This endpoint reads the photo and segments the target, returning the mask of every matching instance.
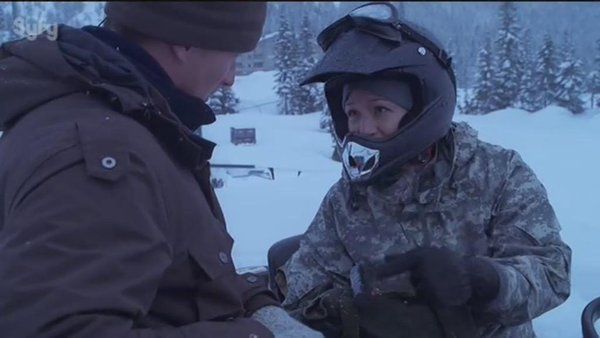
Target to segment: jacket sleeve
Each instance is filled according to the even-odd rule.
[[[250,273],[240,275],[244,291],[242,293],[244,301],[244,307],[246,310],[246,315],[250,316],[260,309],[269,306],[281,307],[281,304],[275,293],[268,288],[268,276],[258,276]],[[247,282],[249,278],[257,278],[260,282],[250,282],[255,285],[248,287],[249,282]]]
[[[570,273],[571,249],[561,240],[559,223],[552,207],[549,202],[545,188],[528,165],[524,163],[517,153],[513,151],[510,161],[508,173],[492,214],[491,225],[491,238],[492,260],[500,277],[500,289],[497,298],[481,309],[484,317],[494,318],[505,325],[516,325],[529,321],[564,302],[570,294]]]
[[[227,321],[210,321],[193,323],[185,326],[155,329],[135,329],[134,322],[148,313],[162,276],[172,260],[172,249],[166,239],[166,218],[156,186],[144,164],[117,157],[115,166],[103,175],[102,168],[91,168],[72,152],[81,154],[79,149],[71,149],[58,154],[47,160],[27,179],[18,192],[6,200],[0,237],[0,332],[6,338],[43,337],[221,337],[249,336],[253,333],[261,337],[273,337],[264,326],[248,317]]]
[[[352,262],[337,234],[335,217],[332,196],[335,188],[332,188],[322,202],[319,209],[300,242],[300,246],[297,252],[291,257],[283,268],[287,285],[287,290],[283,304],[284,308],[291,312],[294,317],[305,322],[311,319],[306,309],[308,307],[317,306],[321,298],[334,288],[350,288],[347,276],[352,266]]]

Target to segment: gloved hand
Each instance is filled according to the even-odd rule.
[[[465,258],[445,247],[421,247],[402,254],[386,256],[385,263],[375,268],[378,277],[385,277],[410,271],[412,284],[420,295],[434,305],[439,305],[448,307],[464,305],[468,303],[477,304],[483,304],[495,298],[499,289],[499,277],[492,263],[482,258],[473,257]]]
[[[289,316],[285,310],[279,307],[273,306],[266,306],[256,311],[252,316],[253,319],[259,322],[272,332],[275,338],[324,338],[323,334],[310,328]]]
[[[302,321],[311,327],[323,333],[327,337],[358,337],[359,330],[358,315],[353,303],[352,291],[346,288],[334,287],[321,293],[303,308],[301,314]]]
[[[355,265],[350,272],[350,280],[354,296],[354,302],[359,316],[360,332],[360,337],[397,337],[399,332],[402,332],[402,336],[411,337],[442,337],[443,333],[432,309],[421,300],[417,300],[414,295],[410,296],[402,292],[387,292],[376,287],[376,270],[371,266],[366,266]]]

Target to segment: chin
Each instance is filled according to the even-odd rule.
[[[211,96],[212,95],[216,92],[216,90],[214,91],[208,92],[208,93],[205,91],[197,93],[194,96],[204,101],[205,102],[207,102]]]
[[[211,94],[207,94],[206,92],[190,91],[186,91],[187,94],[201,100],[205,102],[207,102]]]

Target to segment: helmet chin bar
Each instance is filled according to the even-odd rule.
[[[376,149],[372,149],[352,141],[348,142],[345,142],[343,148],[342,159],[344,167],[351,181],[354,181],[364,179],[368,176],[379,166],[380,156],[380,151]]]

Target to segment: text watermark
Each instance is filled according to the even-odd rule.
[[[40,16],[38,20],[34,20],[22,17],[18,17],[14,20],[13,25],[13,31],[18,37],[22,38],[26,38],[31,41],[35,40],[39,35],[46,33],[45,36],[48,40],[53,41],[57,40],[58,36],[58,25],[45,22],[45,20]]]

